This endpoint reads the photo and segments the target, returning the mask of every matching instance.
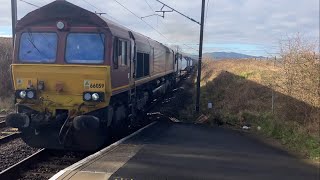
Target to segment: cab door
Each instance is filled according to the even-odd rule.
[[[115,37],[117,38],[114,38],[113,61],[112,77],[113,77],[112,85],[113,91],[120,92],[126,91],[130,82],[131,78],[130,73],[130,45],[130,40],[119,38]]]
[[[129,51],[130,55],[129,58],[130,64],[130,68],[129,66],[130,71],[128,75],[129,79],[129,83],[131,87],[134,87],[135,85],[136,68],[134,67],[136,67],[135,62],[136,64],[136,48],[135,39],[132,33],[132,32],[129,31],[130,39],[130,53]]]
[[[130,68],[129,66],[130,71],[128,75],[129,77],[130,85],[134,85],[136,73],[135,71],[136,67],[135,62],[136,64],[135,60],[136,56],[136,47],[135,43],[133,39],[131,39],[130,44]]]

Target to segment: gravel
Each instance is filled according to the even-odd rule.
[[[192,73],[191,75],[183,79],[174,90],[168,94],[160,104],[151,111],[151,113],[153,113],[157,112],[169,118],[171,121],[178,122],[184,121],[184,119],[180,119],[180,111],[185,108],[188,104],[192,103],[192,99],[193,83],[194,77]]]
[[[155,108],[152,112],[159,112],[164,115],[173,119],[178,118],[179,114],[177,113],[179,109],[183,108],[187,103],[190,103],[191,92],[192,86],[192,82],[193,78],[187,78],[182,82],[182,86],[173,91],[170,95],[165,98],[160,105]],[[14,140],[0,146],[0,172],[33,154],[40,149],[30,147],[27,145],[19,138],[19,139]],[[75,156],[71,153],[72,154],[66,154],[56,159],[50,161],[52,162],[47,164],[60,165],[57,170],[56,167],[45,166],[47,165],[42,166],[30,167],[33,169],[33,173],[27,175],[21,179],[43,179],[43,177],[36,176],[43,173],[47,174],[55,173],[67,166],[72,164],[79,160],[79,155],[76,155],[75,161],[71,160],[67,160],[71,157]],[[85,157],[83,154],[81,158]]]
[[[2,171],[11,166],[15,164],[33,154],[39,150],[40,149],[30,147],[27,145],[19,138],[4,144],[0,146],[0,171]]]
[[[22,171],[26,173],[19,174],[22,175],[18,178],[20,179],[27,180],[33,180],[37,179],[42,180],[48,179],[61,170],[71,165],[88,156],[89,155],[88,153],[74,152],[67,152],[51,151],[51,152],[47,157],[40,161],[30,166]]]

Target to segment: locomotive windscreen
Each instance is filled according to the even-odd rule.
[[[37,63],[35,62],[44,63],[51,63],[55,62],[56,58],[57,46],[57,34],[55,33],[34,33],[28,32],[21,35],[19,53],[19,60],[22,62],[30,62]]]
[[[100,64],[104,62],[104,52],[105,36],[104,34],[94,33],[70,33],[67,38],[65,59],[69,63],[74,63],[95,64]]]

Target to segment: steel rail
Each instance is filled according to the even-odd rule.
[[[1,118],[0,120],[0,128],[2,128],[6,127],[6,125],[5,121],[1,121]]]
[[[9,135],[5,136],[1,138],[0,139],[0,145],[4,144],[15,139],[19,138],[21,134],[22,133],[16,132],[14,133],[13,133]]]
[[[46,149],[42,149],[32,155],[24,159],[17,163],[6,169],[1,172],[0,173],[0,179],[15,179],[15,177],[19,176],[22,169],[27,166],[32,164],[44,158],[48,155],[48,153]]]
[[[5,118],[7,116],[1,115],[0,116],[0,128],[2,128],[6,127]]]
[[[0,145],[8,142],[20,137],[20,133],[18,132],[8,132],[8,135],[4,136],[1,138],[0,139]],[[6,122],[5,121],[1,121],[1,120],[6,119],[4,118],[6,117],[1,115],[0,117],[0,127],[1,131],[7,127],[6,124]]]

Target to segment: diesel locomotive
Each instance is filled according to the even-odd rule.
[[[21,132],[22,138],[29,146],[53,149],[94,150],[105,144],[111,136],[127,131],[128,127],[136,122],[137,116],[144,111],[146,107],[153,99],[163,95],[174,86],[181,71],[192,65],[188,61],[184,67],[180,64],[186,59],[166,46],[158,42],[115,23],[105,18],[66,1],[58,0],[29,13],[16,24],[16,32],[13,62],[11,67],[12,71],[13,84],[15,91],[15,113],[9,114],[6,118],[7,126],[18,128]]]

